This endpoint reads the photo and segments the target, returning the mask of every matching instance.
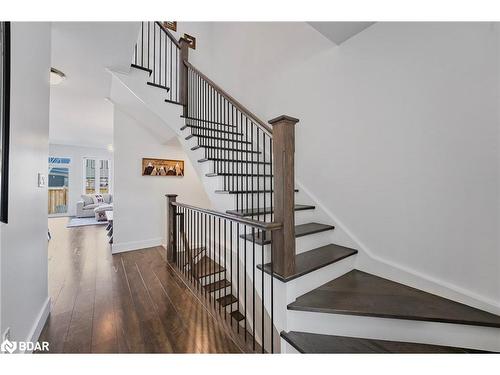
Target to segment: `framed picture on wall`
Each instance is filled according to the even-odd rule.
[[[150,158],[142,158],[142,176],[184,176],[184,161],[182,160],[158,159]]]
[[[0,22],[0,221],[6,223],[8,219],[8,180],[9,146],[10,105],[10,22]]]

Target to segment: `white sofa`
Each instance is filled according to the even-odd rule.
[[[94,203],[92,196],[95,194],[83,194],[81,200],[77,202],[76,209],[76,216],[80,218],[87,217],[94,217],[95,214],[94,209],[102,205],[112,205],[113,203],[112,194],[100,194],[104,197],[104,202],[100,203]]]

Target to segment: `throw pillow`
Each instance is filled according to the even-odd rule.
[[[99,204],[104,203],[104,197],[100,194],[94,194],[93,196],[92,194],[93,203],[95,204]]]

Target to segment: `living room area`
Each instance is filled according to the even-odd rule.
[[[102,225],[108,223],[109,214],[113,209],[113,167],[113,159],[112,146],[102,147],[90,147],[52,143],[49,146],[48,197],[48,213],[49,221],[56,219],[65,222],[68,228],[72,228],[90,225]]]

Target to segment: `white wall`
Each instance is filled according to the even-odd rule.
[[[113,166],[112,168],[113,153],[103,148],[99,148],[83,147],[70,145],[52,144],[49,145],[49,157],[67,157],[71,158],[71,163],[69,177],[69,191],[68,216],[72,216],[76,215],[76,203],[80,200],[83,193],[83,179],[84,175],[83,158],[93,158],[111,161],[111,179],[113,176]]]
[[[454,290],[469,302],[500,309],[499,195],[498,48],[497,31],[488,23],[378,23],[337,47],[305,23],[189,23],[180,25],[180,31],[195,35],[200,49],[191,53],[191,61],[265,121],[283,113],[299,118],[296,141],[297,180],[316,197],[319,203],[336,217],[338,226],[343,226],[356,239],[361,250],[359,266],[403,281],[407,280],[440,294],[451,295]],[[209,54],[203,46],[210,46]]]
[[[37,173],[47,175],[48,161],[49,107],[50,35],[50,23],[12,23],[11,100],[11,123],[9,187],[9,223],[1,225],[1,333],[10,327],[12,340],[36,340],[48,313],[49,304],[47,282],[47,188],[37,188]]]
[[[178,194],[178,200],[184,202],[201,207],[210,207],[210,203],[197,174],[177,139],[172,140],[165,144],[145,127],[115,106],[114,115],[114,205],[113,253],[132,250],[164,244],[164,240],[166,224],[166,201],[165,194]],[[185,161],[185,177],[142,176],[142,157],[172,159],[181,159]]]

